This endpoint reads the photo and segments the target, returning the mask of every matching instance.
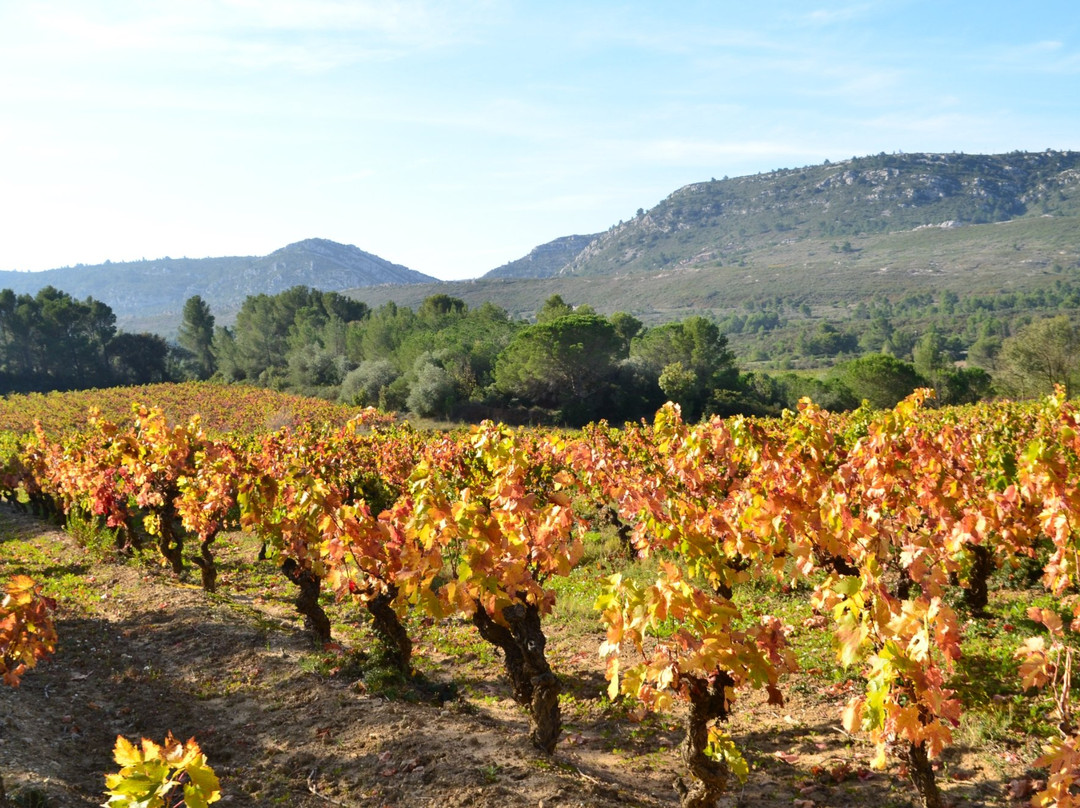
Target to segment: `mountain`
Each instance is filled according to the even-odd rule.
[[[20,294],[33,294],[49,284],[79,299],[91,296],[110,305],[124,330],[141,328],[166,334],[179,323],[184,302],[193,295],[202,295],[217,316],[235,313],[247,296],[261,293],[274,294],[299,284],[326,291],[337,291],[387,284],[431,283],[438,280],[353,247],[322,239],[310,239],[290,244],[264,257],[170,258],[63,268],[37,272],[0,272],[0,288],[9,288]]]
[[[692,184],[679,189],[652,209],[606,231],[558,272],[563,275],[591,275],[717,266],[740,261],[753,252],[821,238],[848,239],[852,237],[906,232],[925,227],[958,227],[1009,221],[1033,215],[1080,215],[1080,152],[1051,151],[1036,153],[1017,152],[1003,155],[913,154],[880,155],[815,166]]]
[[[413,308],[435,292],[460,297],[473,307],[490,300],[517,317],[531,317],[547,297],[557,293],[574,305],[587,303],[600,312],[628,311],[649,324],[703,313],[720,321],[781,304],[793,322],[802,308],[838,321],[850,316],[860,302],[952,293],[962,296],[1061,290],[1063,284],[1080,285],[1080,151],[996,154],[887,154],[686,185],[653,207],[594,236],[567,236],[539,246],[525,256],[472,281],[444,283],[349,246],[318,239],[297,242],[264,257],[170,259],[57,269],[39,273],[0,272],[0,287],[31,294],[48,283],[80,299],[91,296],[110,304],[124,330],[148,330],[170,335],[179,323],[184,300],[197,293],[207,300],[221,323],[227,324],[247,295],[278,292],[297,284],[345,292],[374,306],[390,301]]]
[[[818,318],[850,318],[860,302],[955,294],[961,297],[1060,291],[1062,284],[1080,285],[1080,152],[1049,152],[993,155],[937,154],[882,155],[686,185],[649,210],[596,236],[573,258],[548,277],[494,277],[492,273],[476,281],[376,288],[349,292],[374,306],[390,301],[415,308],[428,294],[443,293],[462,298],[471,306],[490,300],[516,316],[531,317],[549,295],[558,294],[571,304],[588,304],[603,314],[626,310],[650,324],[700,314],[723,320],[780,304],[795,324],[804,305]]]
[[[574,235],[562,237],[534,248],[528,255],[485,273],[484,279],[528,278],[543,278],[558,274],[561,269],[571,262],[596,238],[597,234],[591,235]]]

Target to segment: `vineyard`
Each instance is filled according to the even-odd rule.
[[[3,441],[0,581],[11,581],[0,618],[4,716],[0,723],[0,769],[14,805],[22,792],[62,804],[99,805],[113,752],[125,768],[108,781],[121,794],[138,768],[173,756],[193,766],[189,789],[214,766],[223,804],[368,805],[796,805],[1077,805],[1080,731],[1073,722],[1072,665],[1080,623],[1080,411],[1061,395],[1042,401],[934,409],[922,391],[890,410],[829,414],[807,401],[780,420],[729,419],[690,424],[669,404],[650,422],[559,433],[486,424],[452,433],[421,432],[371,409],[324,417],[291,401],[288,421],[273,429],[284,404],[211,403],[213,389],[197,385],[182,405],[146,397],[126,410],[68,398],[47,408],[54,414],[101,409],[82,423],[12,424]],[[203,399],[214,429],[191,410],[190,398]],[[117,737],[167,738],[139,748]]]
[[[332,404],[323,400],[273,392],[269,390],[236,384],[225,385],[200,382],[107,388],[73,393],[56,392],[0,397],[0,429],[17,434],[32,432],[38,422],[48,435],[58,437],[85,428],[89,411],[96,411],[113,422],[131,423],[133,402],[151,403],[172,420],[185,422],[195,415],[199,415],[202,428],[209,434],[256,434],[305,423],[343,424],[359,412],[358,408]]]

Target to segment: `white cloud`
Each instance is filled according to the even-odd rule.
[[[884,114],[865,121],[865,127],[887,132],[894,135],[897,143],[903,143],[905,138],[913,135],[920,136],[936,136],[941,143],[950,142],[963,146],[972,142],[973,134],[992,129],[996,126],[995,120],[984,115],[973,115],[956,112],[944,112],[929,114],[919,114],[909,111]],[[912,152],[918,149],[908,148]]]
[[[32,12],[9,21],[8,29],[17,24],[20,36],[11,38],[13,46],[72,62],[91,56],[117,61],[133,56],[159,61],[169,57],[204,58],[249,69],[284,67],[306,72],[321,72],[351,63],[398,58],[411,52],[451,46],[468,40],[470,29],[481,22],[487,4],[482,0],[450,5],[429,0],[226,0],[178,0],[150,5],[68,2],[32,7]],[[189,67],[202,67],[198,61],[191,61]]]
[[[1014,72],[1021,72],[1068,75],[1080,72],[1080,52],[1070,50],[1063,41],[1055,39],[1044,39],[1008,47],[982,51],[983,62],[996,69]]]
[[[353,31],[376,32],[400,41],[420,39],[430,35],[433,29],[445,22],[438,7],[428,2],[400,0],[351,0],[347,2],[331,0],[221,0],[220,8],[230,13],[232,24],[291,31]]]
[[[803,15],[802,20],[813,25],[834,25],[840,23],[846,23],[866,16],[875,6],[871,3],[858,3],[832,8],[819,8]]]

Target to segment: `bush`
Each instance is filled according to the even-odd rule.
[[[411,387],[405,404],[411,412],[423,417],[448,416],[457,399],[457,392],[453,377],[444,369],[434,364],[428,363],[422,365],[418,372],[417,379]]]
[[[341,403],[363,406],[381,406],[385,389],[391,386],[401,375],[395,365],[387,359],[364,361],[357,367],[346,374],[342,380],[338,398]]]

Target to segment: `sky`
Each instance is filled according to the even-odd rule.
[[[918,0],[715,2],[510,0],[0,0],[0,269],[30,270],[146,258],[263,255],[302,238],[331,238],[444,280],[474,278],[560,236],[600,232],[690,183],[894,151],[991,153],[1080,149],[1080,7],[1072,0],[922,2]]]

